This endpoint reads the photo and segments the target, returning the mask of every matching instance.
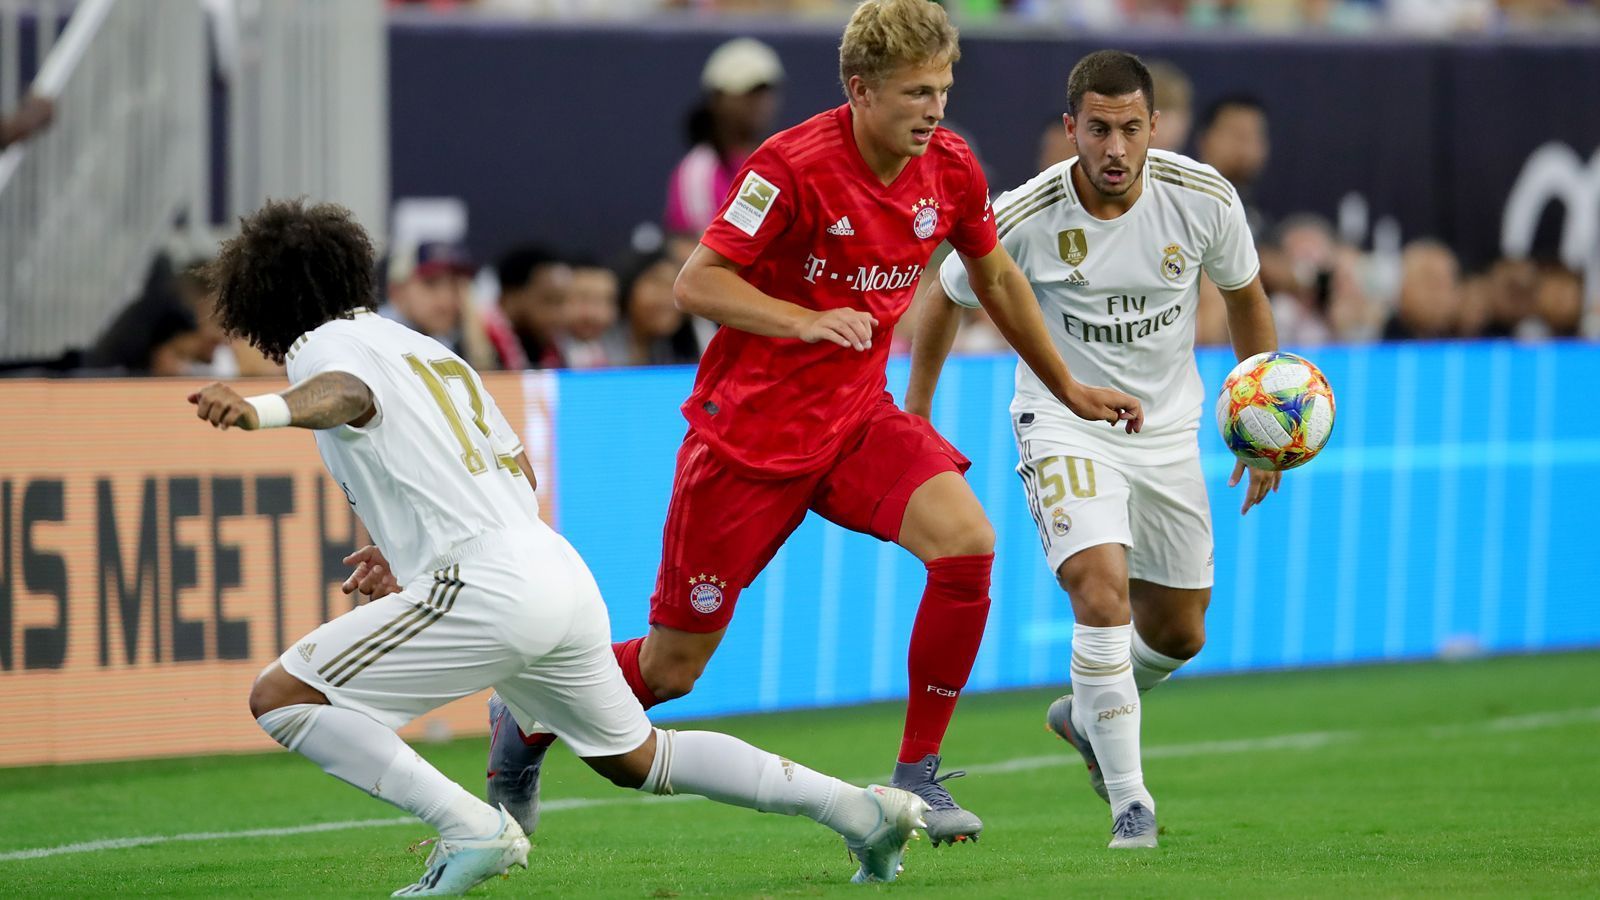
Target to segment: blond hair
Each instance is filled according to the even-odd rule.
[[[845,29],[839,50],[841,83],[847,92],[851,76],[859,76],[870,84],[876,84],[896,68],[907,65],[956,63],[960,56],[958,33],[943,7],[929,0],[866,0],[856,8]]]

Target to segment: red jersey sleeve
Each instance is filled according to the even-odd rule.
[[[701,242],[723,256],[742,266],[752,263],[776,236],[784,232],[796,217],[798,198],[791,170],[768,145],[763,145],[751,157],[737,177],[723,206],[701,237]]]
[[[969,152],[965,154],[969,173],[968,190],[959,217],[947,238],[953,247],[963,255],[969,257],[983,257],[993,250],[998,241],[996,226],[989,199],[989,190],[986,178],[974,155]]]

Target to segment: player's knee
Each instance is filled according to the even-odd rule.
[[[1204,647],[1206,636],[1203,621],[1192,623],[1175,623],[1163,628],[1154,642],[1148,642],[1151,648],[1164,655],[1181,660],[1191,659],[1199,654]]]
[[[288,673],[275,661],[260,673],[252,686],[248,699],[249,708],[252,716],[257,718],[271,711],[295,704],[324,704],[328,702],[325,696]]]
[[[650,760],[639,761],[635,759],[635,754],[626,754],[619,756],[584,759],[586,763],[598,774],[610,781],[615,786],[627,789],[637,789],[644,784],[648,776],[650,768]]]
[[[650,690],[660,701],[667,701],[684,696],[691,692],[708,662],[691,656],[672,656],[665,659],[641,660],[641,671]]]
[[[1058,584],[1070,597],[1076,620],[1082,624],[1098,627],[1107,627],[1129,623],[1132,616],[1126,581],[1098,571],[1063,567],[1058,573]]]
[[[931,555],[935,559],[948,557],[989,555],[994,552],[996,540],[994,529],[985,516],[980,514],[964,517],[950,522],[935,539],[936,545]]]

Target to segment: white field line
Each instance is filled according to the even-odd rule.
[[[417,826],[417,819],[407,816],[330,822],[286,827],[119,838],[29,849],[0,853],[0,862],[26,860],[171,843],[288,836],[315,833],[408,825]],[[1143,749],[1145,759],[1163,759],[1290,750],[1312,750],[1336,744],[1352,743],[1367,735],[1358,731],[1327,731],[1298,733],[1243,739],[1154,746]],[[1600,706],[1498,718],[1478,722],[1429,727],[1425,733],[1434,738],[1462,737],[1485,732],[1503,733],[1538,730],[1579,723],[1600,722]],[[1023,772],[1081,763],[1075,754],[1059,753],[970,766],[965,770],[976,776]],[[542,813],[616,805],[701,799],[690,795],[663,797],[624,795],[612,798],[575,798],[546,801],[541,806]]]

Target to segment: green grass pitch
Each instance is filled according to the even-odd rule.
[[[966,697],[945,746],[947,766],[973,770],[950,785],[959,800],[986,819],[981,843],[937,849],[914,842],[901,880],[892,886],[853,887],[842,841],[810,822],[722,807],[698,799],[654,800],[613,788],[562,751],[552,756],[543,795],[550,806],[535,837],[530,869],[476,889],[474,896],[802,896],[1001,897],[1088,896],[1600,896],[1600,652],[1179,680],[1148,696],[1143,720],[1147,780],[1157,798],[1163,834],[1159,851],[1107,851],[1108,811],[1090,791],[1075,755],[1042,727],[1044,708],[1058,692],[1045,690]],[[423,857],[406,852],[426,827],[396,822],[398,811],[336,782],[299,757],[274,754],[0,771],[0,896],[382,896],[419,875]],[[861,783],[886,777],[899,734],[900,706],[884,705],[728,719],[710,724],[782,754]],[[481,792],[484,741],[472,739],[420,748],[450,776]],[[219,836],[24,858],[22,852],[83,842],[201,833]],[[354,821],[375,822],[308,833],[229,834]]]

